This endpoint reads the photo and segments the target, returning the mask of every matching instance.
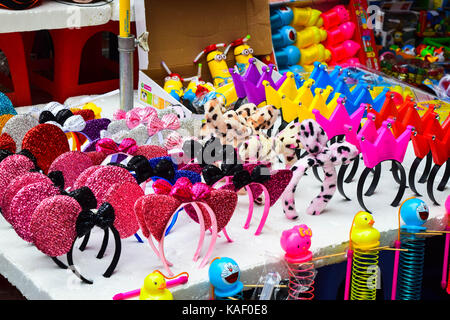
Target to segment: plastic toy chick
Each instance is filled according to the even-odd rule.
[[[151,273],[145,278],[144,283],[141,289],[139,300],[173,300],[173,296],[171,292],[166,288],[166,281],[163,275],[160,272],[156,271]]]
[[[351,234],[351,241],[353,242],[354,246],[362,249],[366,249],[376,247],[379,245],[380,233],[378,230],[373,227],[375,221],[370,213],[364,211],[360,211],[355,215],[354,220],[352,227]]]

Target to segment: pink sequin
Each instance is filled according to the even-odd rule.
[[[83,171],[78,177],[74,183],[73,187],[74,189],[78,189],[84,186],[85,186],[87,179],[98,169],[102,168],[103,167],[99,165],[95,165],[93,166],[88,168]]]
[[[140,186],[136,183],[128,182],[118,183],[112,185],[109,189],[105,197],[105,201],[111,204],[114,208],[115,216],[114,226],[118,231],[122,239],[130,237],[139,230],[139,225],[134,210],[134,204],[140,197],[144,195],[144,192]]]
[[[86,155],[89,156],[93,163],[93,165],[99,165],[103,162],[107,155],[104,153],[102,152],[92,151],[90,152],[85,152]]]
[[[22,188],[11,201],[10,210],[10,215],[11,223],[18,235],[27,242],[32,242],[32,236],[30,228],[30,224],[34,211],[43,200],[49,197],[60,194],[59,189],[51,184],[44,182],[40,182],[38,183],[31,184]]]
[[[30,228],[33,242],[38,249],[47,255],[54,257],[60,256],[67,253],[70,249],[76,237],[76,221],[81,209],[77,201],[72,197],[61,195],[57,195],[43,200],[35,210],[31,220]]]
[[[105,197],[108,190],[113,184],[118,183],[123,183],[127,181],[136,183],[135,178],[125,169],[120,167],[114,166],[103,166],[93,172],[91,175],[86,181],[85,186],[89,187],[94,194],[96,198],[98,203],[98,208],[104,201]]]
[[[133,154],[134,156],[141,155],[142,155],[148,159],[150,159],[160,157],[168,156],[168,154],[167,149],[164,148],[159,146],[153,145],[145,145],[138,147],[138,150]]]
[[[30,159],[25,156],[21,155],[11,155],[4,159],[0,164],[0,200],[2,200],[9,184],[13,179],[26,173],[30,170],[34,168],[34,164]],[[0,208],[2,205],[0,202]]]
[[[57,171],[61,171],[63,174],[65,184],[64,185],[65,190],[70,187],[71,191],[75,182],[79,175],[86,169],[93,166],[93,162],[89,156],[81,152],[75,151],[71,151],[63,154],[56,158],[51,165],[48,172]]]
[[[2,204],[2,212],[4,217],[7,221],[11,223],[9,219],[9,214],[11,201],[22,188],[33,183],[44,182],[52,185],[52,181],[45,175],[41,173],[35,172],[29,172],[17,177],[13,180],[11,182],[8,186],[4,194]]]

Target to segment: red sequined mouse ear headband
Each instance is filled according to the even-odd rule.
[[[110,229],[114,236],[115,244],[115,251],[111,262],[107,269],[103,274],[104,277],[110,277],[117,265],[120,257],[121,249],[120,235],[114,226],[115,215],[112,205],[106,202],[101,205],[95,213],[93,210],[97,206],[97,202],[93,193],[86,186],[67,195],[58,195],[47,198],[41,202],[35,210],[31,220],[30,227],[33,242],[40,251],[51,257],[58,265],[58,266],[71,269],[76,276],[86,283],[92,284],[93,281],[80,274],[75,266],[73,259],[73,250],[76,239],[84,236],[90,232],[90,230],[96,226],[106,230]],[[56,257],[66,254],[68,267]],[[103,241],[101,250],[102,254],[106,248],[107,242]]]
[[[200,268],[205,266],[212,253],[216,241],[217,235],[226,225],[234,212],[237,202],[237,193],[226,190],[215,190],[203,183],[197,183],[192,185],[188,178],[182,176],[173,186],[165,180],[157,180],[153,185],[156,194],[146,195],[140,198],[135,204],[135,212],[144,236],[148,238],[150,245],[156,254],[162,261],[169,274],[174,275],[170,269],[171,263],[166,259],[164,251],[164,240],[166,232],[173,218],[181,208],[192,207],[196,214],[196,218],[201,226],[201,232],[200,237],[194,257],[195,262],[199,257],[205,235],[205,230],[211,229],[212,234],[208,250],[199,266]],[[159,242],[159,250],[153,242],[152,237]]]

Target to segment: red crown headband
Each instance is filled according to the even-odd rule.
[[[174,275],[170,269],[171,264],[166,258],[164,252],[164,238],[170,222],[177,212],[188,205],[193,207],[197,215],[198,220],[201,226],[201,232],[199,242],[194,257],[194,261],[198,260],[203,243],[205,234],[205,230],[211,228],[212,234],[210,243],[207,252],[199,266],[201,268],[205,266],[212,253],[216,241],[217,235],[226,225],[231,218],[237,203],[237,193],[226,190],[216,190],[203,183],[197,183],[192,185],[188,178],[182,177],[172,186],[167,182],[163,180],[158,180],[152,185],[155,190],[155,194],[146,195],[140,198],[135,204],[134,208],[142,231],[155,253],[162,261],[168,273]],[[159,250],[153,242],[152,237],[159,242]]]

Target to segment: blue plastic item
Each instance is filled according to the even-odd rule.
[[[275,9],[271,9],[270,17],[270,21],[272,30],[275,30],[287,25],[289,25],[292,21],[294,16],[291,8],[286,6],[282,6],[280,7]]]
[[[230,258],[226,257],[220,257],[222,258],[217,258],[211,262],[208,272],[210,282],[214,288],[214,294],[217,299],[224,299],[228,297],[242,296],[243,284],[240,280],[240,269],[236,261]]]
[[[272,33],[272,42],[275,49],[276,50],[285,47],[289,45],[293,45],[296,41],[297,37],[297,33],[296,29],[291,26],[285,26]]]
[[[291,45],[286,47],[285,47],[278,50],[275,50],[275,55],[279,69],[285,69],[289,66],[298,64],[300,60],[301,55],[300,50],[295,46]]]

